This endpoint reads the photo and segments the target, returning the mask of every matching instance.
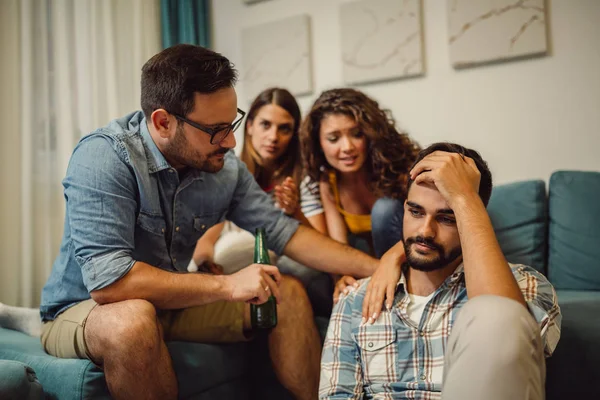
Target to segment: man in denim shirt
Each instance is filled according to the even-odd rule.
[[[320,345],[309,302],[303,286],[291,278],[282,279],[276,267],[254,264],[230,276],[186,273],[196,242],[208,228],[226,219],[251,232],[262,225],[266,228],[269,245],[278,254],[285,254],[308,266],[328,272],[367,276],[377,267],[376,260],[298,224],[273,207],[271,200],[259,187],[244,165],[230,151],[235,145],[234,132],[245,114],[238,109],[235,89],[236,72],[228,60],[219,54],[197,46],[179,45],[162,51],[147,62],[142,70],[142,112],[136,112],[114,121],[83,138],[73,152],[63,184],[66,203],[64,235],[60,251],[42,295],[42,343],[47,353],[64,358],[88,358],[104,369],[109,390],[115,398],[172,399],[177,397],[177,384],[165,340],[182,340],[202,342],[232,342],[246,340],[250,328],[249,303],[262,304],[272,294],[278,298],[279,322],[268,338],[273,364],[281,383],[299,399],[314,399],[317,395]]]

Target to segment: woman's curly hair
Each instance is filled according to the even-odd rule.
[[[355,120],[367,139],[367,156],[365,162],[369,179],[375,194],[379,197],[405,198],[409,171],[416,158],[420,148],[406,133],[398,132],[390,112],[380,108],[378,103],[363,93],[353,89],[343,88],[329,90],[322,93],[313,105],[309,113],[304,120],[300,129],[300,139],[302,150],[303,165],[307,173],[313,181],[327,181],[329,172],[333,169],[326,160],[320,144],[320,133],[321,121],[327,116],[333,114],[343,114]]]

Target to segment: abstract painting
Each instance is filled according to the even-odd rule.
[[[241,37],[244,73],[241,77],[248,97],[253,97],[266,88],[273,86],[278,86],[286,88],[295,95],[311,94],[313,89],[311,61],[310,32],[310,20],[308,15],[300,15],[244,29]]]
[[[373,82],[421,75],[424,71],[422,44],[422,31],[421,0],[364,0],[359,2],[342,3],[340,12],[343,72],[344,81],[349,84]]]
[[[448,11],[450,56],[452,64],[456,69],[480,64],[546,54],[547,50],[546,5],[544,0],[447,0]]]

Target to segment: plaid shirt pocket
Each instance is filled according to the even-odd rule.
[[[392,326],[386,325],[362,325],[356,334],[356,341],[359,348],[363,374],[365,384],[388,382],[393,382],[397,378],[396,373],[397,348],[396,344],[396,331]]]

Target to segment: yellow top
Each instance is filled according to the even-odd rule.
[[[354,214],[346,212],[342,207],[340,201],[335,172],[331,171],[329,174],[329,181],[334,195],[336,207],[342,215],[349,230],[353,234],[360,234],[368,232],[371,232],[371,214]]]

